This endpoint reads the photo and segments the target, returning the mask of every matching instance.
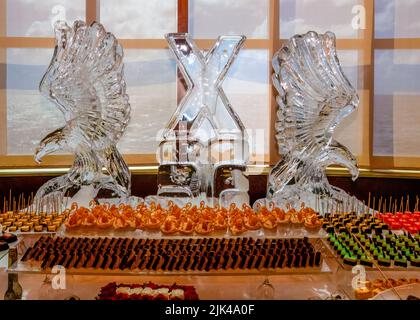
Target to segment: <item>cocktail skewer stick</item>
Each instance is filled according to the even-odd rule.
[[[11,211],[12,209],[12,192],[10,188],[9,191],[9,198],[8,205],[9,203],[8,211]]]
[[[390,196],[389,203],[389,208],[388,212],[394,212],[390,209],[392,209],[392,196]]]
[[[375,204],[376,200],[374,195],[373,200],[373,214],[375,214],[375,206],[376,202]]]
[[[400,201],[399,212],[403,212],[404,201],[404,197],[402,196]]]

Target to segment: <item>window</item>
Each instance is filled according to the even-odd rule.
[[[123,2],[114,0],[100,0],[100,22],[118,38],[129,39],[162,39],[165,33],[173,32],[177,30],[177,0],[124,0]]]
[[[420,167],[420,131],[419,127],[420,119],[420,87],[417,80],[420,66],[420,25],[416,14],[420,9],[420,0],[407,1],[395,0],[390,1],[375,0],[375,39],[373,43],[374,56],[374,71],[373,122],[372,126],[373,138],[372,163],[378,167]]]
[[[363,165],[365,151],[364,147],[368,147],[364,143],[364,119],[368,117],[368,114],[366,108],[367,103],[364,92],[364,80],[361,76],[362,71],[360,67],[363,53],[359,50],[338,50],[338,54],[343,71],[353,86],[358,92],[360,103],[356,110],[342,121],[335,132],[335,138],[341,143],[347,146],[353,154],[359,158],[359,164]]]
[[[50,102],[41,95],[38,90],[38,84],[44,73],[51,59],[51,49],[25,48],[7,48],[7,79],[6,83],[7,91],[7,155],[27,155],[33,153],[36,145],[45,135],[64,124],[64,120],[62,114],[53,103]],[[37,122],[32,120],[37,118]]]
[[[236,61],[232,66],[223,85],[225,93],[247,129],[250,140],[250,157],[252,161],[264,161],[269,159],[269,137],[268,133],[270,129],[270,97],[269,82],[271,66],[270,61],[269,39],[269,31],[268,24],[270,4],[270,0],[233,0],[229,1],[219,0],[197,0],[189,2],[189,17],[188,30],[192,35],[194,39],[212,39],[206,43],[211,47],[219,35],[227,35],[238,34],[246,36],[245,48],[241,50]]]
[[[168,49],[125,49],[125,77],[127,85],[127,94],[129,95],[131,107],[131,119],[130,124],[119,144],[120,151],[125,154],[141,154],[154,153],[158,146],[157,134],[160,129],[164,127],[169,120],[168,118],[175,109],[177,101],[176,96],[176,63]]]
[[[45,0],[41,1],[33,0],[6,0],[7,14],[6,20],[7,22],[7,37],[53,37],[53,26],[55,21],[60,20],[65,20],[71,23],[76,20],[83,20],[85,16],[85,4],[84,0]]]
[[[268,39],[268,22],[269,0],[235,0],[231,1],[219,0],[194,0],[189,2],[189,11],[190,15],[189,24],[189,31],[195,39],[214,39],[223,34],[243,34],[249,39]]]
[[[274,139],[274,124],[276,113],[275,90],[271,84],[271,57],[290,36],[312,30],[319,32],[332,31],[336,33],[339,58],[345,73],[360,95],[359,109],[344,120],[335,133],[337,139],[348,147],[356,155],[361,166],[369,168],[420,168],[420,111],[419,104],[420,88],[417,79],[420,69],[420,27],[417,17],[420,7],[420,0],[348,0],[344,1],[326,0],[321,1],[307,0],[136,0],[0,0],[0,166],[35,166],[32,155],[36,144],[46,133],[62,124],[64,120],[58,109],[39,94],[37,87],[51,57],[54,44],[52,25],[57,19],[65,19],[71,23],[75,20],[100,21],[107,30],[115,34],[125,49],[125,75],[132,108],[132,121],[118,145],[130,165],[156,163],[157,134],[168,121],[183,93],[175,61],[163,35],[169,32],[190,32],[201,49],[208,50],[220,34],[243,34],[247,36],[244,48],[231,68],[223,85],[228,98],[246,126],[250,137],[251,160],[275,163],[278,159],[276,143]],[[70,165],[72,159],[69,155],[58,154],[47,158],[43,165],[48,166]],[[264,144],[256,143],[262,139]]]
[[[380,157],[396,157],[397,161],[401,157],[406,158],[420,157],[420,132],[419,128],[420,114],[419,100],[420,96],[420,85],[417,79],[420,71],[420,50],[410,49],[381,49],[375,51],[375,90],[374,121],[374,142],[373,155]]]
[[[329,0],[316,1],[310,0],[280,0],[280,36],[283,40],[289,38],[296,34],[305,33],[310,30],[323,33],[327,31],[331,31],[335,33],[337,38],[346,39],[353,39],[363,37],[362,33],[357,28],[353,28],[351,23],[354,17],[353,10],[355,6],[363,4],[363,0],[349,0],[345,1]]]

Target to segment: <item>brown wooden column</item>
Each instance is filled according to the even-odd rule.
[[[189,1],[187,0],[178,0],[178,4],[177,11],[178,17],[177,21],[178,27],[178,32],[188,32],[188,15]]]
[[[279,19],[280,21],[279,12],[279,0],[270,0],[269,7],[269,52],[269,71],[268,69],[269,77],[270,90],[269,99],[269,106],[270,110],[269,115],[269,132],[268,136],[269,142],[269,163],[272,165],[276,164],[280,158],[278,152],[277,142],[275,136],[275,124],[277,116],[277,106],[276,97],[278,93],[273,84],[271,78],[272,72],[272,64],[271,64],[273,56],[279,48],[280,46]]]
[[[7,93],[6,89],[7,75],[7,47],[0,44],[0,155],[7,155]],[[6,0],[0,0],[0,39],[7,37],[6,26],[7,28],[6,21],[7,10],[6,5],[7,5]]]
[[[90,25],[92,23],[95,21],[99,21],[100,19],[100,0],[86,0],[86,23]]]

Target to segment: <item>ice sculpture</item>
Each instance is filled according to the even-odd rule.
[[[359,170],[355,158],[345,146],[333,139],[333,133],[338,124],[358,107],[359,99],[357,93],[344,74],[340,66],[336,51],[335,36],[331,31],[320,35],[314,32],[309,32],[303,35],[297,35],[291,38],[273,57],[273,82],[279,94],[277,98],[278,106],[276,127],[276,137],[282,159],[274,166],[269,175],[267,191],[267,200],[272,202],[279,206],[285,207],[289,204],[298,207],[302,201],[312,207],[341,208],[361,205],[359,201],[349,195],[342,190],[330,185],[327,179],[325,170],[328,165],[336,164],[348,168],[354,181],[358,176]]]
[[[75,154],[74,164],[67,174],[48,181],[38,191],[35,198],[38,202],[52,196],[62,196],[70,189],[78,189],[86,185],[92,188],[94,197],[101,190],[107,190],[120,197],[129,196],[131,185],[131,177],[127,166],[115,145],[124,132],[130,119],[130,106],[123,74],[123,50],[114,36],[105,30],[103,26],[96,22],[89,26],[81,21],[76,21],[72,28],[62,21],[58,21],[55,25],[56,46],[51,62],[40,83],[40,92],[55,104],[63,113],[66,122],[65,126],[52,132],[42,139],[35,153],[35,160],[39,163],[44,156],[60,150],[66,150]]]
[[[232,202],[249,202],[248,195],[248,181],[244,174],[248,158],[248,143],[244,127],[240,119],[233,109],[223,90],[222,85],[228,71],[234,61],[246,38],[242,36],[221,36],[210,50],[206,53],[201,52],[187,33],[172,33],[166,35],[169,46],[175,55],[177,63],[188,85],[188,90],[165,129],[159,149],[160,161],[158,177],[158,196],[196,198],[204,195],[213,199],[220,198],[223,205]]]

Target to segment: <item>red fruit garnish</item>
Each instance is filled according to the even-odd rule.
[[[392,230],[394,230],[401,229],[402,225],[401,223],[397,222],[392,222],[394,223],[390,223],[390,226]]]
[[[393,217],[385,217],[383,221],[388,224],[393,223],[397,222],[396,221]]]
[[[412,226],[405,228],[409,233],[414,234],[418,232],[419,231],[417,227],[413,226]]]

